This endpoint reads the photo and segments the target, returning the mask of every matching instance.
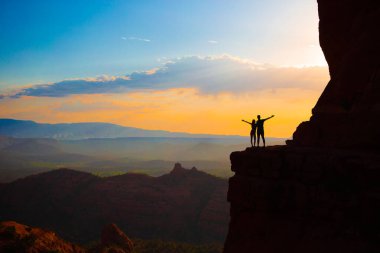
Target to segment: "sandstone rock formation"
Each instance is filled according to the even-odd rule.
[[[380,148],[380,35],[379,29],[380,25],[380,2],[376,0],[365,0],[361,1],[351,0],[318,0],[318,7],[320,20],[319,24],[320,44],[329,65],[331,79],[313,110],[313,115],[309,122],[302,123],[297,129],[293,136],[295,145],[353,148]]]
[[[60,239],[54,232],[43,230],[39,228],[35,228],[20,224],[13,221],[0,222],[0,252],[27,253],[45,253],[49,252],[72,253],[85,253],[84,249],[78,246]]]
[[[105,247],[114,247],[116,246],[122,249],[125,253],[130,253],[133,249],[133,244],[131,240],[114,224],[109,224],[104,227],[102,231],[101,238],[101,244]]]
[[[101,239],[100,244],[89,250],[89,253],[129,253],[133,252],[133,243],[124,233],[124,232],[119,229],[115,224],[112,223],[107,225],[102,229],[101,235]]]
[[[79,246],[63,240],[57,236],[54,232],[41,229],[41,228],[30,227],[13,221],[0,222],[0,252],[9,253],[51,253],[55,252],[60,253],[133,253],[133,242],[114,224],[109,224],[103,227],[100,244],[88,249],[85,249]]]
[[[251,149],[231,154],[232,170],[236,173],[229,181],[228,200],[231,204],[229,230],[224,249],[224,253],[250,253],[258,252],[273,253],[290,252],[294,253],[345,252],[380,252],[380,220],[379,216],[380,210],[380,76],[380,0],[318,0],[320,21],[320,43],[329,65],[331,80],[315,106],[310,121],[301,123],[287,146],[279,146],[262,149]]]
[[[249,149],[231,154],[232,169],[236,174],[231,178],[229,183],[228,200],[231,204],[229,233],[225,245],[225,253],[234,252],[246,253],[251,252],[291,252],[295,253],[308,252],[377,252],[380,248],[380,239],[378,231],[380,227],[380,218],[378,214],[380,210],[380,155],[364,152],[333,150],[328,150],[317,148],[303,148],[279,146],[256,150]]]

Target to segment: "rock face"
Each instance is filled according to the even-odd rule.
[[[231,204],[229,230],[224,249],[225,253],[247,253],[262,252],[269,253],[290,252],[294,253],[345,252],[380,252],[380,220],[379,216],[380,210],[380,66],[380,0],[318,0],[320,23],[320,43],[329,65],[331,80],[316,104],[310,121],[301,123],[293,135],[293,140],[287,142],[288,146],[280,146],[263,149],[249,149],[231,154],[232,170],[236,173],[229,181],[228,200]]]
[[[380,208],[380,155],[364,152],[318,149],[320,148],[299,148],[283,146],[278,146],[265,149],[249,149],[231,154],[232,170],[236,173],[229,182],[228,200],[231,204],[231,217],[228,236],[225,245],[224,253],[241,252],[292,252],[296,253],[307,252],[378,252],[380,248],[380,237],[378,231],[380,224],[379,214]]]
[[[34,228],[11,221],[5,222],[0,222],[0,252],[28,253],[46,253],[50,252],[71,253],[85,253],[85,250],[78,246],[60,239],[54,232],[48,231],[43,230],[39,228]]]
[[[75,242],[87,242],[99,239],[99,232],[105,224],[115,223],[130,236],[146,239],[158,239],[200,243],[223,242],[227,233],[228,217],[228,203],[224,200],[227,193],[227,181],[207,174],[196,169],[185,169],[178,163],[171,173],[158,177],[153,177],[141,174],[126,174],[112,177],[100,178],[87,173],[65,169],[57,170],[28,177],[11,183],[0,185],[0,215],[1,219],[15,220],[35,226],[47,228],[60,234],[65,239]]]
[[[313,146],[355,148],[380,148],[380,55],[380,1],[374,0],[365,0],[361,1],[351,0],[318,0],[318,6],[320,21],[319,25],[320,43],[329,66],[331,79],[313,110],[313,115],[309,122],[302,123],[297,129],[293,136],[294,144],[300,146]]]

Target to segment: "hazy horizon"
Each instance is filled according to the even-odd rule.
[[[184,134],[189,136],[173,136],[173,138],[206,138],[210,137],[221,138],[226,137],[226,138],[230,137],[243,138],[245,139],[249,137],[248,133],[242,135],[236,134],[225,134],[203,133],[195,133],[185,132],[171,131],[159,129],[149,129],[139,128],[131,126],[117,124],[106,122],[98,122],[94,121],[84,122],[59,122],[55,123],[43,122],[36,121],[29,119],[24,119],[4,118],[0,118],[0,120],[7,120],[25,122],[32,122],[41,125],[60,125],[95,124],[107,124],[120,127],[139,130],[156,132],[160,132],[178,134]],[[266,136],[266,138],[275,138],[282,139],[291,138],[291,136],[284,136],[280,137]],[[112,138],[118,138],[139,137],[144,137],[146,136],[126,136],[124,137],[109,137]],[[161,138],[171,138],[168,136],[156,136]],[[5,136],[11,137],[13,136],[6,134],[2,134]],[[15,137],[18,138],[24,138],[22,137]],[[106,136],[101,138],[107,138]],[[0,131],[0,136],[2,135]],[[148,138],[152,136],[147,136]],[[0,126],[1,128],[1,121]]]

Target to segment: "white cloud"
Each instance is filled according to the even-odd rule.
[[[328,81],[328,71],[326,67],[306,67],[302,68],[290,67],[278,67],[266,64],[256,63],[252,61],[227,55],[202,57],[198,56],[191,56],[178,58],[167,61],[157,68],[146,71],[136,72],[123,76],[110,76],[104,75],[100,77],[65,80],[50,84],[44,84],[27,87],[15,93],[12,97],[29,96],[40,96],[61,97],[76,94],[126,93],[135,90],[147,89],[156,90],[171,88],[195,88],[203,93],[218,93],[222,92],[237,93],[243,93],[248,91],[269,90],[275,90],[278,88],[291,88],[314,89],[321,90]]]
[[[218,44],[219,42],[215,40],[209,40],[208,43],[213,44]]]
[[[150,39],[135,37],[131,37],[127,38],[130,40],[134,40],[146,42],[151,42],[151,40]]]

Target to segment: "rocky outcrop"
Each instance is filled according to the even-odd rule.
[[[105,246],[118,245],[123,248],[127,251],[132,251],[133,247],[133,244],[127,236],[114,224],[109,224],[104,227],[101,234],[101,244]]]
[[[67,240],[83,243],[95,240],[99,237],[98,233],[106,223],[115,223],[130,236],[145,239],[157,239],[198,243],[223,242],[227,233],[228,217],[228,203],[224,200],[227,192],[227,181],[207,174],[196,169],[185,169],[180,164],[176,164],[175,168],[168,174],[158,177],[153,177],[141,174],[127,174],[104,178],[100,178],[90,174],[67,169],[61,169],[24,178],[11,183],[0,185],[0,215],[2,219],[15,220],[35,226],[42,227],[55,231],[61,235]]]
[[[380,155],[374,153],[312,148],[300,148],[279,146],[265,149],[249,149],[231,154],[232,170],[236,173],[229,182],[228,200],[231,204],[231,217],[228,236],[225,245],[224,253],[237,252],[243,253],[260,252],[291,252],[296,253],[307,252],[311,253],[324,252],[380,252],[380,237],[378,231],[380,224],[379,214],[380,208]]]
[[[310,121],[302,123],[297,129],[293,136],[293,144],[299,146],[312,146],[378,149],[380,145],[380,60],[380,34],[379,30],[380,24],[380,2],[376,0],[365,0],[361,1],[351,0],[318,0],[318,7],[320,20],[319,25],[320,44],[329,65],[331,79],[313,110],[313,114]]]
[[[262,149],[249,149],[231,154],[232,170],[236,173],[229,181],[228,200],[231,204],[229,232],[225,244],[224,253],[238,252],[242,253],[261,252],[269,253],[290,252],[294,253],[345,252],[380,252],[380,217],[380,152],[380,46],[380,0],[318,0],[320,41],[321,46],[329,65],[331,79],[316,105],[310,121],[301,123],[286,146],[281,146]]]
[[[8,253],[50,253],[54,252],[65,253],[132,253],[134,248],[131,240],[114,224],[108,224],[102,229],[101,240],[98,245],[85,249],[79,246],[63,240],[51,231],[44,230],[40,228],[31,227],[11,221],[0,222],[0,252]]]
[[[116,225],[112,223],[105,226],[104,227],[101,233],[101,240],[99,244],[92,249],[89,250],[89,253],[132,253],[133,251],[133,243],[124,233],[124,232],[119,229]]]
[[[27,253],[46,253],[50,252],[71,253],[85,253],[84,249],[78,246],[71,243],[65,241],[60,238],[53,232],[44,230],[39,228],[35,228],[20,224],[16,222],[12,221],[0,222],[0,252]]]

